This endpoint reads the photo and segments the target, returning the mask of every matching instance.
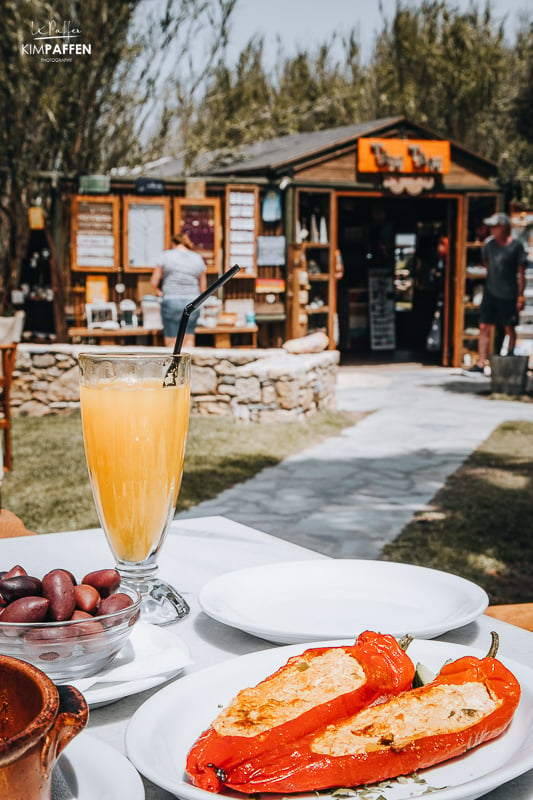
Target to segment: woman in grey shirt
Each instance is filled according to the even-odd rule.
[[[206,265],[202,258],[193,251],[193,245],[187,234],[182,233],[172,236],[172,248],[163,252],[159,264],[155,269],[150,280],[156,294],[162,297],[161,308],[164,332],[165,346],[174,347],[178,329],[185,306],[206,289]],[[194,347],[194,332],[200,312],[198,308],[190,317],[183,343],[184,348]]]

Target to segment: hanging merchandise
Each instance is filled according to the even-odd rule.
[[[33,206],[29,208],[28,216],[29,218],[29,226],[30,230],[44,230],[45,226],[45,222],[44,213],[42,207],[38,206]]]
[[[262,208],[262,218],[263,222],[279,222],[282,218],[282,213],[281,194],[277,189],[273,189],[267,191],[263,199]]]
[[[310,242],[319,242],[319,233],[315,214],[312,213],[310,223]]]
[[[340,250],[336,248],[335,253],[335,278],[339,280],[344,276],[344,267],[343,258]]]
[[[323,215],[320,219],[320,230],[319,239],[321,244],[328,244],[328,236],[326,219]]]
[[[438,301],[431,325],[426,340],[426,349],[430,352],[440,351],[442,347],[442,302]]]

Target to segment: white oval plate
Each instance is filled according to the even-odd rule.
[[[254,685],[284,664],[290,656],[299,654],[309,647],[333,643],[323,642],[269,649],[239,657],[189,675],[159,691],[141,706],[131,719],[126,734],[126,748],[128,756],[138,770],[150,780],[183,800],[213,800],[213,794],[191,785],[184,772],[187,753],[199,735],[241,689]],[[514,662],[502,659],[521,682],[522,698],[512,723],[503,735],[461,757],[418,774],[427,783],[421,784],[411,781],[378,791],[386,800],[404,800],[420,796],[429,786],[436,789],[428,796],[435,800],[473,800],[533,767],[533,670]],[[420,661],[436,672],[448,658],[454,659],[467,655],[485,656],[479,650],[444,642],[416,640],[409,647],[409,654],[414,662]],[[278,800],[279,794],[262,794],[263,800]],[[516,797],[510,788],[503,797]],[[314,794],[292,796],[317,799]],[[244,798],[241,794],[228,792],[228,796]],[[326,791],[320,796],[331,797]]]
[[[373,630],[400,636],[409,632],[418,638],[431,638],[471,622],[486,610],[489,598],[482,588],[471,582],[446,572],[402,563],[365,560],[325,559],[282,563],[244,569],[224,574],[210,581],[201,589],[198,599],[202,610],[214,619],[272,642],[287,644],[317,640],[355,637],[364,630]]]
[[[117,800],[124,797],[130,800],[145,800],[144,786],[139,774],[127,758],[114,748],[100,741],[84,731],[67,746],[56,767],[60,769],[64,780],[75,800]]]

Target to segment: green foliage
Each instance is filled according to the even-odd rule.
[[[239,146],[287,134],[317,130],[394,115],[405,115],[499,163],[503,185],[510,198],[533,202],[531,113],[533,77],[533,27],[525,16],[512,44],[506,41],[502,24],[496,24],[489,2],[479,7],[473,2],[465,13],[443,0],[425,0],[415,6],[398,0],[392,19],[383,18],[383,26],[376,38],[369,62],[363,65],[355,31],[327,40],[314,52],[302,50],[288,56],[279,50],[274,70],[267,71],[262,40],[249,42],[235,70],[222,63],[210,80],[204,100],[200,103],[188,143],[189,158],[206,150],[218,151],[223,155],[237,153]]]
[[[4,213],[5,247],[4,288],[16,283],[27,237],[27,208],[38,196],[51,214],[58,174],[73,176],[94,172],[106,173],[114,168],[136,164],[160,153],[170,132],[168,106],[169,75],[180,74],[179,96],[172,99],[173,114],[181,104],[186,111],[199,83],[211,72],[213,56],[225,45],[228,20],[236,0],[167,0],[156,5],[160,13],[154,13],[154,3],[144,0],[57,0],[53,4],[40,0],[4,0],[0,17],[0,115],[3,122],[0,134],[0,216]],[[91,54],[75,55],[68,60],[48,61],[39,55],[25,52],[23,45],[38,43],[36,32],[41,27],[45,33],[60,31],[66,23],[81,31],[81,41],[92,48]],[[211,59],[194,61],[189,38],[200,33]]]

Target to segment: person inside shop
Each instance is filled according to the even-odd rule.
[[[161,310],[164,334],[165,346],[173,348],[185,306],[207,288],[206,264],[200,255],[195,252],[193,244],[186,233],[179,233],[172,236],[172,247],[162,253],[159,265],[154,269],[150,281],[156,295],[162,297]],[[183,343],[185,349],[193,347],[195,342],[195,330],[200,312],[198,308],[189,318]]]
[[[484,376],[484,368],[489,355],[491,331],[495,325],[501,324],[508,339],[508,355],[513,355],[516,341],[516,328],[519,313],[524,308],[525,268],[527,261],[526,251],[521,241],[512,237],[509,217],[503,213],[496,213],[482,221],[490,230],[490,237],[483,243],[482,254],[482,261],[488,270],[480,310],[480,331],[477,363],[464,372],[473,377]]]

